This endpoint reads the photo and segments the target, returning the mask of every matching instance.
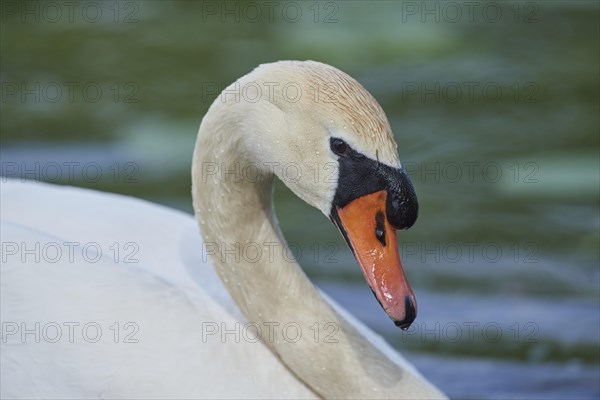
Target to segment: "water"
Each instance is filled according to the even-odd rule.
[[[325,218],[278,184],[276,192],[277,211],[287,239],[297,245],[297,256],[312,280],[402,351],[447,394],[459,398],[599,398],[599,383],[599,237],[598,4],[594,2],[515,2],[502,5],[499,19],[476,12],[470,20],[465,3],[456,3],[461,16],[455,21],[449,3],[429,2],[434,14],[422,14],[422,2],[340,2],[300,3],[302,17],[295,23],[278,13],[252,22],[240,7],[240,22],[206,9],[207,2],[155,2],[108,3],[101,5],[102,16],[96,23],[77,11],[71,22],[66,11],[56,21],[43,5],[26,15],[16,1],[3,9],[1,155],[3,175],[37,179],[135,195],[190,212],[189,166],[197,125],[218,91],[260,63],[282,59],[315,59],[338,66],[358,79],[382,103],[397,138],[399,154],[419,196],[420,216],[416,226],[398,236],[403,263],[419,302],[419,317],[409,332],[398,331],[379,308],[338,232]],[[64,163],[76,163],[71,177]],[[486,3],[489,14],[499,3]]]

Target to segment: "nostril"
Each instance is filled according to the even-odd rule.
[[[403,330],[407,330],[416,318],[416,308],[410,296],[405,296],[405,316],[403,320],[399,321],[394,321],[394,324],[399,327]]]
[[[376,227],[375,234],[378,241],[385,247],[386,245],[385,229],[384,220],[385,216],[384,216],[383,212],[379,211],[376,215]]]

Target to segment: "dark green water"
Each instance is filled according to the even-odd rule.
[[[71,13],[62,3],[2,2],[1,55],[1,138],[2,174],[93,188],[132,195],[190,211],[189,164],[198,124],[219,90],[259,64],[284,59],[314,59],[337,66],[355,77],[377,98],[388,115],[399,146],[400,157],[412,179],[420,201],[420,218],[413,228],[398,235],[403,262],[419,301],[419,318],[410,332],[400,333],[383,315],[337,231],[325,218],[279,185],[276,192],[278,214],[286,237],[300,249],[297,256],[315,282],[408,355],[422,371],[451,396],[465,398],[597,398],[599,394],[599,278],[599,5],[594,1],[504,2],[340,2],[244,3],[140,1],[76,3]],[[64,163],[76,163],[71,177]],[[57,177],[52,165],[62,166]]]

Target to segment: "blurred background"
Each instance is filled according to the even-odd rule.
[[[190,162],[195,136],[202,117],[221,89],[259,64],[283,59],[314,59],[336,66],[356,78],[372,93],[386,111],[398,143],[400,157],[410,175],[420,201],[420,217],[415,227],[398,235],[402,260],[420,306],[418,319],[407,333],[396,329],[377,304],[339,233],[321,214],[295,197],[279,182],[276,191],[276,208],[284,231],[304,269],[318,285],[407,356],[433,382],[453,398],[596,398],[600,397],[599,223],[599,3],[595,1],[479,2],[326,1],[262,3],[195,1],[43,2],[1,2],[1,155],[2,176],[74,185],[140,197],[191,213]]]

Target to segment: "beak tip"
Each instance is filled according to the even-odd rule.
[[[410,296],[405,296],[405,315],[404,319],[400,321],[394,319],[394,324],[404,330],[410,329],[409,328],[416,318],[416,307],[413,301]]]
[[[405,322],[405,320],[401,321],[394,321],[394,324],[400,328],[400,329],[404,330],[408,330],[411,324],[411,322]]]

